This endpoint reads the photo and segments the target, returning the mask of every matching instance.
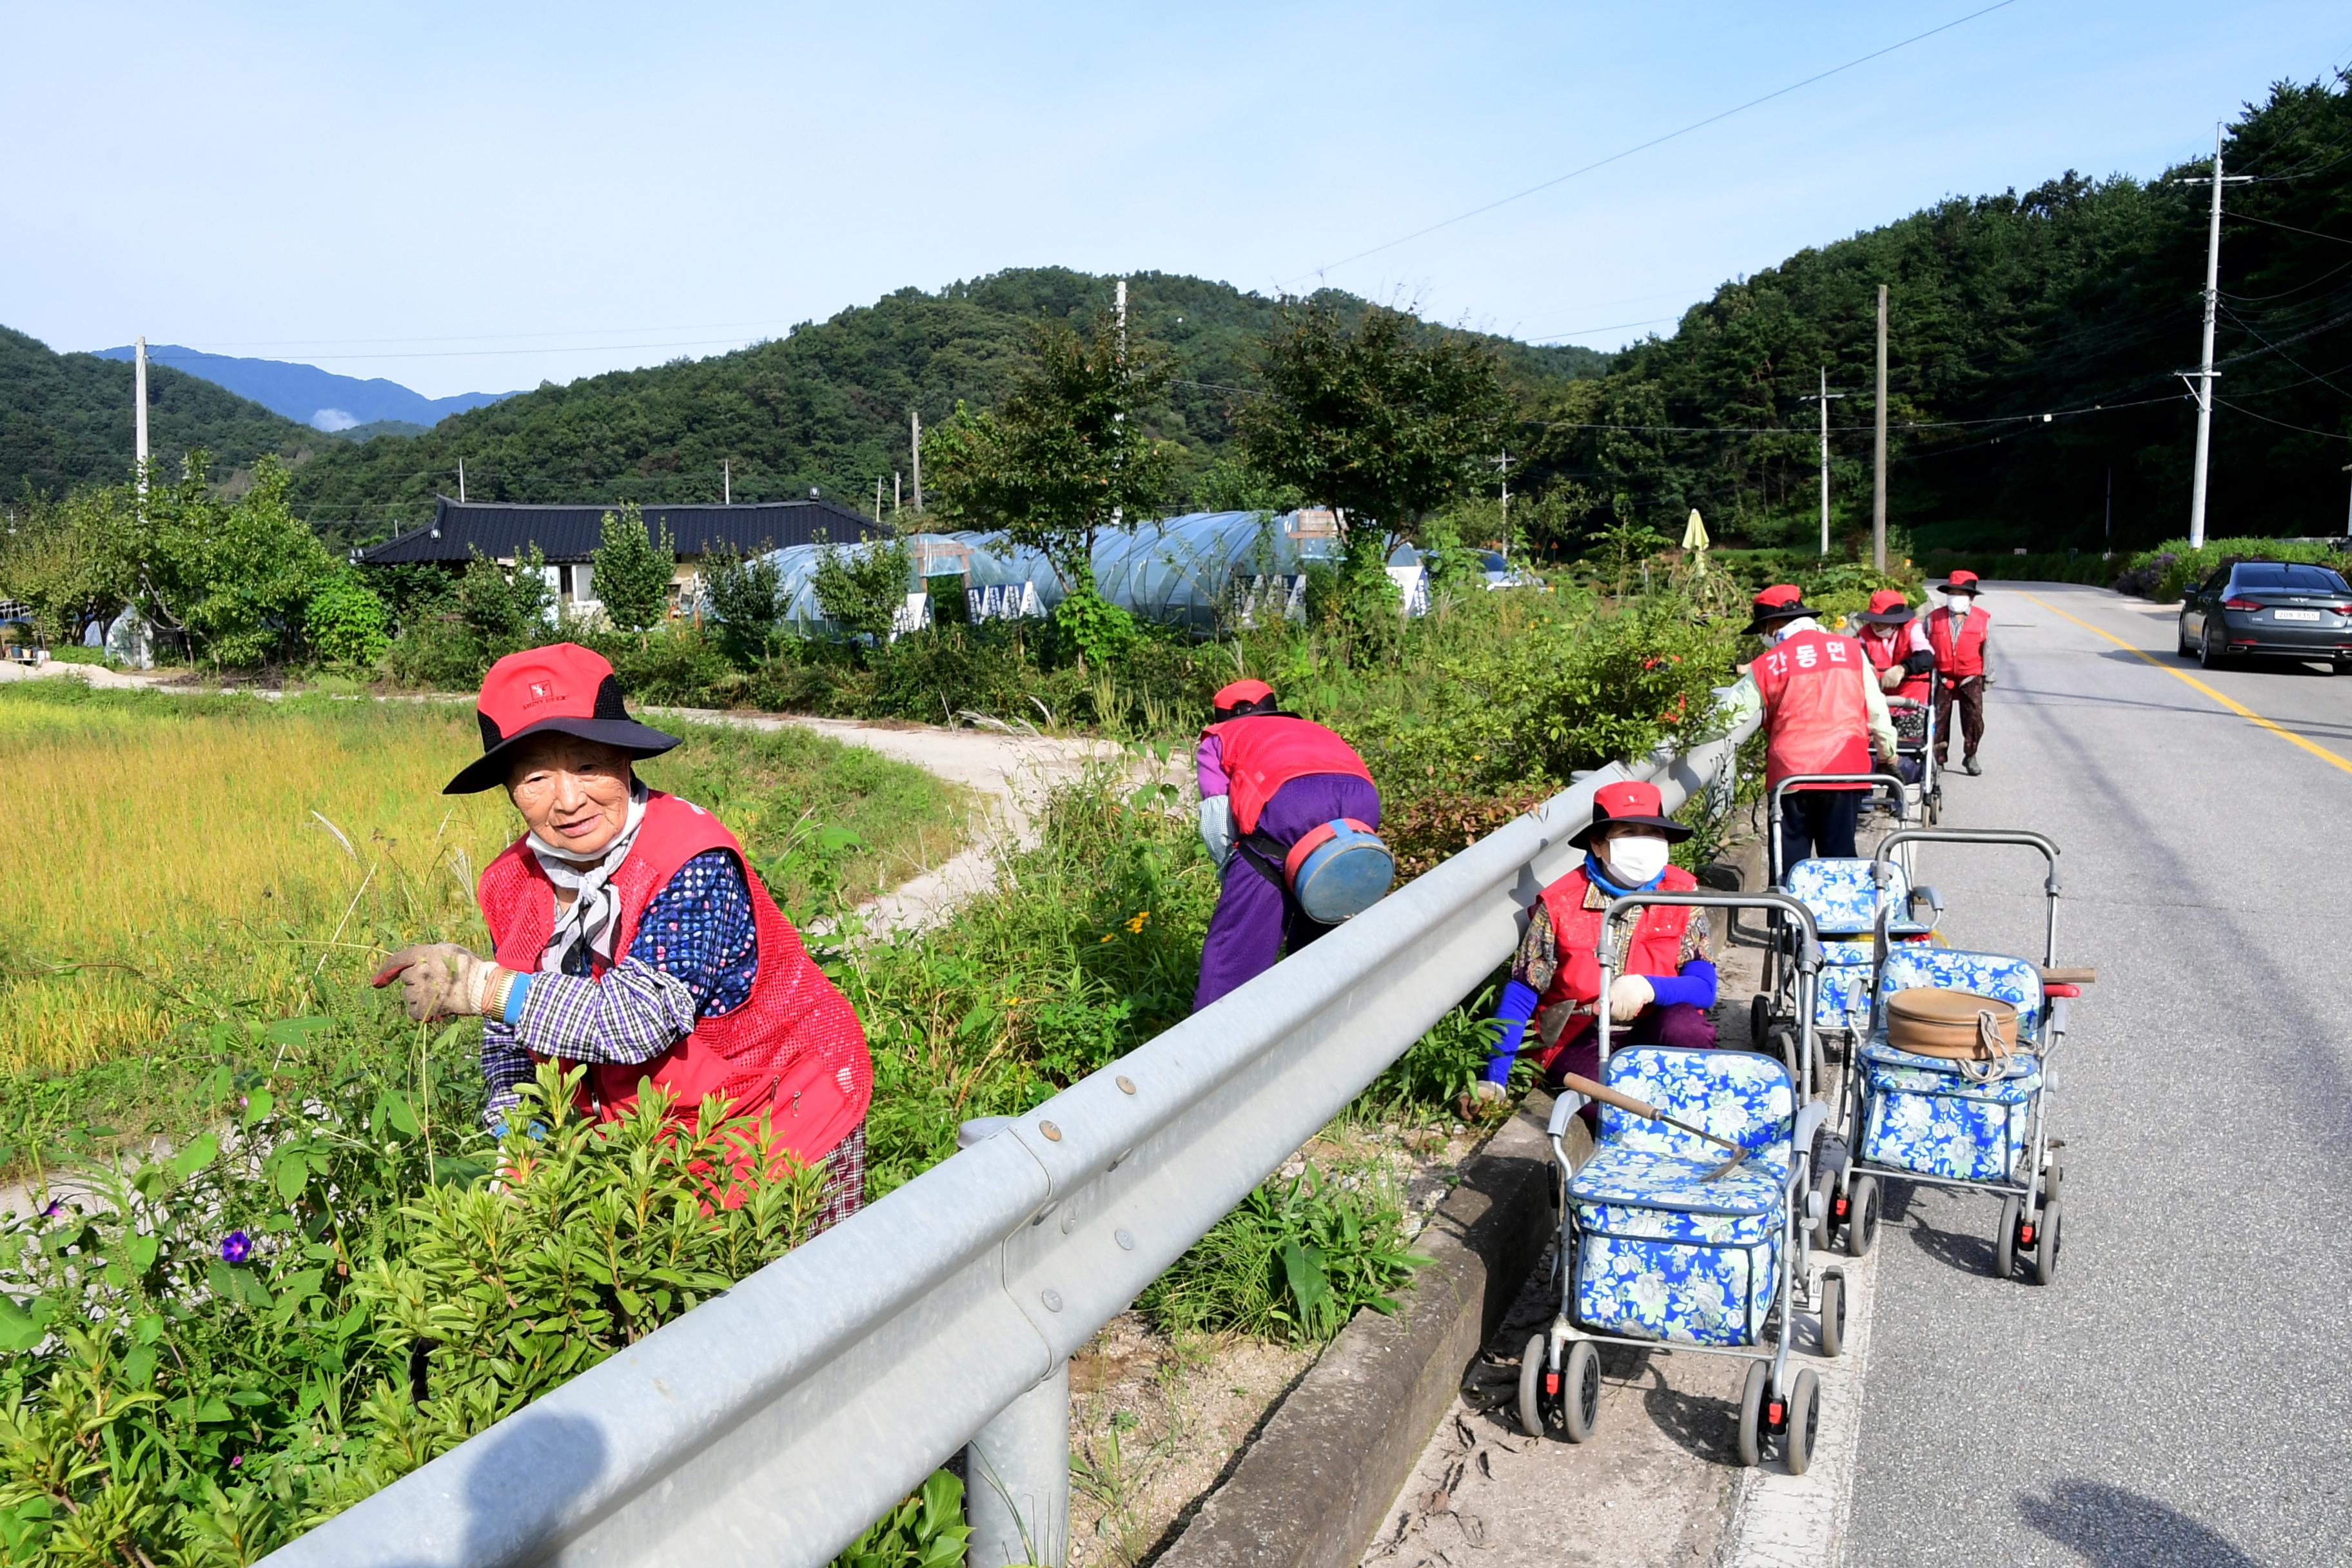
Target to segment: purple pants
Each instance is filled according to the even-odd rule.
[[[1205,937],[1194,1006],[1197,1012],[1274,965],[1287,949],[1295,952],[1329,929],[1307,918],[1283,883],[1279,860],[1264,868],[1250,847],[1238,844],[1224,868],[1220,899]],[[1349,816],[1376,827],[1380,819],[1380,798],[1372,784],[1349,774],[1311,774],[1288,781],[1273,795],[1260,815],[1256,829],[1286,848],[1320,824]]]
[[[1630,1028],[1612,1027],[1612,1049],[1636,1045],[1691,1049],[1710,1049],[1717,1044],[1717,1032],[1706,1011],[1688,1003],[1648,1006],[1636,1016]],[[1557,1089],[1564,1074],[1572,1073],[1598,1080],[1601,1069],[1595,1022],[1588,1021],[1578,1035],[1561,1043],[1544,1067],[1546,1085]],[[1577,1113],[1597,1131],[1598,1107],[1589,1102]]]

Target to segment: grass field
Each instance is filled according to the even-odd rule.
[[[440,786],[480,746],[471,710],[457,705],[101,692],[58,679],[0,686],[0,768],[8,804],[0,825],[0,1075],[15,1086],[141,1059],[178,1033],[235,1016],[261,1020],[339,1010],[384,951],[418,940],[485,941],[471,890],[478,870],[515,836],[519,825],[502,793],[448,798]],[[690,727],[679,750],[643,765],[645,778],[715,810],[739,833],[788,910],[861,898],[954,852],[963,834],[961,795],[920,770],[806,732]]]

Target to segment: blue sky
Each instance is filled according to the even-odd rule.
[[[11,86],[0,101],[0,321],[62,349],[98,349],[134,336],[390,377],[430,395],[519,386],[726,349],[884,294],[1032,263],[1193,272],[1263,290],[1312,286],[1321,267],[1977,10],[1986,0],[1925,5],[1116,5],[431,4],[138,5],[0,2]],[[1961,26],[1546,192],[1322,274],[1333,284],[1491,330],[1612,346],[1658,329],[1724,280],[1952,195],[2030,186],[2065,169],[2146,175],[2210,147],[2213,123],[2281,78],[2307,79],[2352,57],[2352,14],[2339,3],[2019,0]]]

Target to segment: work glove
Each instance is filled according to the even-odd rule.
[[[1510,1104],[1506,1088],[1483,1079],[1474,1083],[1469,1089],[1457,1102],[1456,1111],[1462,1121],[1474,1122],[1498,1120],[1509,1113]]]
[[[504,991],[499,983],[506,971],[458,945],[446,943],[412,945],[394,953],[372,981],[379,989],[399,980],[404,1011],[410,1019],[420,1022],[485,1014],[492,990]]]
[[[1631,1019],[1654,1002],[1654,990],[1647,977],[1638,974],[1627,973],[1617,976],[1612,983],[1609,994],[1612,1022]]]
[[[1906,672],[1898,665],[1881,672],[1878,679],[1882,691],[1890,693],[1898,690],[1906,678]]]

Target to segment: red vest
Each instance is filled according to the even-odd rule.
[[[1591,1005],[1598,1001],[1601,972],[1597,950],[1605,911],[1583,907],[1591,882],[1581,865],[1543,889],[1541,897],[1552,925],[1559,968],[1540,1003],[1547,1006],[1564,1001]],[[1667,978],[1680,972],[1683,942],[1693,910],[1689,906],[1653,905],[1641,909],[1620,973]],[[1697,887],[1694,876],[1680,868],[1668,865],[1654,891],[1688,892]]]
[[[1902,663],[1911,651],[1908,626],[1888,628],[1865,628],[1858,638],[1874,669],[1881,673]],[[1926,700],[1930,693],[1930,676],[1924,674],[1907,676],[1891,696],[1915,701]]]
[[[1873,771],[1866,700],[1861,683],[1872,670],[1868,656],[1853,639],[1816,629],[1788,637],[1758,657],[1750,671],[1762,698],[1767,729],[1767,788],[1773,788],[1784,778],[1800,774],[1837,773],[1867,774]],[[1810,786],[1834,789],[1868,789],[1866,783]]]
[[[1940,675],[1954,679],[1980,676],[1985,672],[1983,656],[1990,627],[1987,611],[1974,606],[1959,623],[1959,629],[1955,635],[1954,619],[1948,607],[1938,607],[1927,617],[1927,633]]]
[[[649,1079],[673,1095],[673,1120],[691,1123],[706,1096],[717,1091],[729,1100],[730,1119],[772,1112],[771,1135],[803,1164],[820,1161],[860,1123],[872,1096],[873,1069],[862,1028],[849,1003],[808,956],[796,931],[746,863],[745,872],[754,913],[757,963],[751,996],[726,1015],[700,1020],[688,1035],[646,1063],[589,1066],[582,1109],[610,1121],[631,1112],[642,1079]],[[614,944],[615,959],[627,954],[645,910],[687,860],[709,849],[725,849],[743,863],[741,846],[715,816],[677,797],[654,791],[635,839],[610,884],[620,893],[621,913]],[[521,839],[485,868],[477,894],[502,967],[534,973],[555,926],[554,888]],[[594,960],[591,972],[601,976],[607,965]]]
[[[1283,784],[1299,777],[1318,774],[1344,774],[1372,782],[1369,770],[1356,752],[1336,732],[1311,721],[1283,714],[1245,715],[1207,727],[1203,733],[1219,737],[1221,763],[1228,777],[1233,815],[1242,835],[1254,832],[1265,804]]]

